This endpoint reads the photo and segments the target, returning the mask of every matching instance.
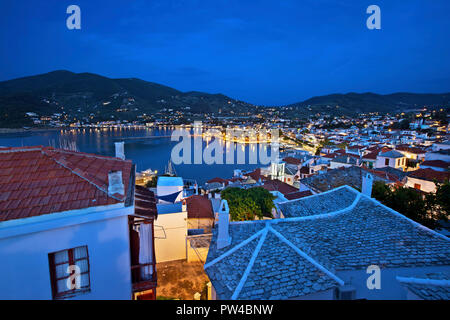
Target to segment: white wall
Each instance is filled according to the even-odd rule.
[[[421,186],[420,190],[425,192],[432,193],[436,192],[436,185],[431,181],[422,180],[413,178],[411,177],[407,177],[407,181],[405,185],[411,188],[412,188],[416,187],[413,185],[418,184],[422,185]]]
[[[49,253],[81,246],[87,245],[89,256],[91,291],[74,297],[71,299],[131,299],[131,286],[130,265],[128,215],[120,215],[109,219],[89,221],[81,224],[72,224],[80,221],[80,217],[72,217],[64,220],[64,226],[31,233],[22,233],[33,226],[19,226],[4,228],[0,225],[0,299],[52,299],[52,295],[48,255]],[[49,222],[41,222],[41,228]],[[96,212],[90,215],[100,214]],[[19,233],[15,229],[21,229]]]
[[[352,164],[342,163],[338,162],[330,161],[330,165],[329,169],[335,169],[343,167],[351,167],[354,165]]]
[[[379,156],[378,156],[375,164],[375,168],[383,168],[388,166],[394,168],[399,169],[403,169],[405,166],[406,168],[406,157],[402,158],[395,158],[397,159],[391,158],[387,158]],[[389,164],[387,165],[385,164],[385,160],[388,159],[389,159]],[[400,165],[396,164],[398,163],[398,160],[400,160]],[[403,161],[405,161],[405,165],[403,165]]]
[[[187,214],[186,210],[181,212],[171,213],[159,213],[156,221],[155,222],[155,246],[156,262],[159,263],[169,261],[186,259]]]

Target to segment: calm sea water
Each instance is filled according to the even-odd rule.
[[[137,166],[138,171],[150,169],[163,173],[170,158],[172,149],[178,142],[170,140],[171,129],[136,129],[132,128],[122,129],[87,129],[34,132],[8,134],[0,134],[0,146],[9,146],[13,147],[42,145],[58,147],[62,144],[75,143],[79,151],[109,156],[114,156],[115,152],[114,142],[125,141],[125,154],[127,159],[131,159]],[[174,166],[178,175],[184,178],[195,179],[201,184],[214,177],[231,178],[235,169],[251,170],[264,165],[240,165],[214,164],[210,165],[204,164],[183,164]],[[258,145],[246,145],[234,144],[234,149],[240,148],[245,150],[248,164],[248,154],[249,148],[258,148]],[[208,142],[204,141],[202,146],[206,147]],[[223,148],[230,147],[221,142]]]

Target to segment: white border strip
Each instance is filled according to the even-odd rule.
[[[334,216],[354,209],[358,203],[362,195],[360,192],[355,198],[352,204],[351,205],[340,210],[339,210],[325,214],[309,215],[311,216],[295,217],[290,218],[276,219],[270,220],[270,224],[274,224],[286,222],[291,222],[309,220],[321,219],[325,218],[329,218]]]
[[[396,280],[402,283],[417,284],[423,285],[442,286],[449,287],[450,285],[450,280],[427,279],[419,278],[411,278],[398,276],[397,275]]]
[[[303,197],[299,199],[295,199],[282,202],[277,203],[280,204],[285,204],[293,202],[299,202],[303,200],[308,199],[313,197],[322,195],[330,193],[346,188],[346,187],[350,189],[354,192],[357,193],[357,191],[350,187],[346,185],[344,185],[334,189],[328,190],[324,192],[319,193],[310,195],[310,196]]]
[[[231,300],[236,300],[242,289],[248,277],[259,252],[264,242],[266,237],[269,230],[269,226],[266,226],[262,231],[263,233],[261,238],[259,241],[257,246],[254,251],[245,271],[231,298]]]
[[[345,282],[323,266],[311,257],[301,250],[291,242],[288,240],[282,235],[270,226],[268,226],[271,232],[272,232],[283,242],[289,246],[296,252],[301,256],[327,275],[334,280],[340,285],[342,286],[346,283]]]
[[[209,267],[213,265],[221,260],[235,252],[237,250],[250,242],[261,235],[264,231],[265,233],[266,228],[263,228],[263,229],[254,234],[250,237],[232,248],[210,262],[205,264],[204,267],[205,270]]]

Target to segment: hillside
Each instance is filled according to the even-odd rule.
[[[210,94],[196,91],[184,92],[159,84],[135,78],[113,79],[90,73],[75,73],[68,71],[55,71],[49,73],[0,82],[0,127],[20,127],[33,125],[33,121],[25,114],[31,112],[43,117],[60,114],[60,120],[92,122],[111,120],[129,120],[158,118],[173,114],[176,110],[183,110],[180,122],[187,113],[186,122],[197,116],[212,113],[232,116],[258,112],[254,105],[233,99],[221,94]],[[312,114],[323,113],[334,115],[349,115],[368,112],[393,112],[427,106],[450,106],[450,94],[424,94],[398,93],[383,95],[372,93],[349,93],[347,94],[334,94],[316,97],[287,106],[293,109],[284,116],[297,118],[306,117]]]
[[[299,103],[290,105],[298,110],[302,110],[308,113],[324,113],[343,114],[350,115],[356,113],[379,112],[383,113],[388,112],[397,112],[420,108],[424,106],[436,107],[441,106],[450,106],[450,93],[438,94],[393,93],[395,94],[382,95],[373,93],[349,93],[347,94],[334,94],[314,97]]]
[[[91,119],[99,121],[112,120],[135,120],[137,116],[156,114],[159,110],[169,109],[178,110],[187,108],[192,113],[206,113],[217,112],[221,109],[240,111],[248,110],[250,105],[227,97],[220,94],[210,94],[198,92],[182,92],[166,86],[134,78],[120,79],[113,79],[90,73],[75,73],[68,71],[55,71],[49,73],[23,78],[0,82],[0,127],[18,127],[30,125],[30,120],[24,115],[29,111],[40,115],[49,116],[55,113],[65,113],[69,119]]]

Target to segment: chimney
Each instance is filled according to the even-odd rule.
[[[365,173],[367,174],[363,176],[362,181],[362,192],[363,194],[369,196],[367,197],[371,197],[372,192],[373,176],[369,173]]]
[[[125,160],[124,147],[124,142],[116,142],[115,145],[115,157],[120,159]]]
[[[108,195],[112,195],[116,194],[125,195],[125,191],[124,186],[122,179],[122,171],[110,171],[108,175]]]
[[[217,245],[217,249],[221,249],[228,246],[231,242],[231,238],[229,235],[229,209],[228,204],[226,200],[222,200],[220,206],[220,208],[218,214],[218,232]]]

